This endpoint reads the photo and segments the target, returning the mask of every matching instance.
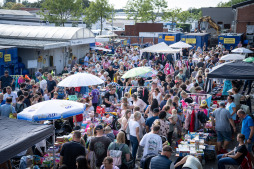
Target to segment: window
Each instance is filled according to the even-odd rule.
[[[231,27],[231,25],[229,24],[224,24],[224,29],[230,29]]]

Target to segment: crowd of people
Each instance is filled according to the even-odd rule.
[[[223,85],[223,80],[219,79],[207,83],[207,75],[213,67],[224,63],[220,59],[223,55],[231,52],[220,44],[215,47],[210,48],[205,45],[201,48],[183,49],[180,55],[145,53],[140,56],[140,49],[132,46],[122,47],[116,47],[112,56],[108,56],[107,53],[94,53],[86,54],[83,64],[76,63],[78,58],[74,57],[69,67],[65,67],[60,76],[45,72],[40,69],[36,72],[34,78],[20,76],[18,80],[19,90],[15,89],[15,81],[6,70],[0,81],[0,104],[0,116],[14,118],[27,107],[46,100],[55,99],[66,99],[71,95],[77,95],[80,103],[87,104],[83,114],[72,117],[69,120],[74,131],[73,141],[63,144],[60,154],[60,169],[81,169],[95,168],[106,169],[127,169],[135,167],[136,161],[140,161],[143,168],[160,169],[172,168],[195,169],[202,169],[200,159],[190,155],[178,159],[175,163],[171,158],[174,152],[174,140],[181,137],[189,131],[185,126],[186,118],[182,110],[182,103],[195,103],[189,93],[207,94],[206,84],[210,84],[212,89],[218,85]],[[206,100],[202,100],[200,107],[206,117],[211,118],[217,135],[218,161],[218,169],[224,169],[226,164],[241,165],[245,157],[252,153],[252,147],[254,140],[254,123],[252,117],[240,108],[240,99],[248,87],[248,94],[250,94],[252,81],[247,80],[242,88],[239,81],[230,81],[232,92],[226,93],[227,103],[221,101],[218,109],[208,115],[208,107]],[[92,113],[97,118],[96,108],[105,104],[105,108],[116,107],[120,110],[118,122],[121,126],[116,133],[108,126],[99,125],[95,126],[93,135],[88,144],[83,144],[84,140],[78,130],[87,116]],[[57,85],[60,80],[77,73],[88,73],[98,76],[106,83],[101,86],[84,86],[73,88],[62,87]],[[152,67],[156,72],[149,77],[137,77],[122,79],[122,75],[133,68],[142,66]],[[234,150],[227,152],[228,145],[236,138],[239,144]],[[236,122],[238,118],[242,120],[241,132],[236,136]],[[42,151],[40,147],[36,146],[39,150],[37,154],[43,156],[46,148]]]

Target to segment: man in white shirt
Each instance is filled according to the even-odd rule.
[[[12,90],[10,86],[9,85],[6,89],[6,93],[4,95],[3,100],[5,100],[9,97],[13,98],[12,99],[12,103],[15,104],[16,104],[17,100],[17,98],[18,98],[16,93],[12,92]]]
[[[134,56],[132,58],[133,62],[134,60],[136,64],[137,62],[137,61],[139,58],[135,53]]]
[[[152,131],[144,135],[140,142],[140,146],[144,147],[143,156],[144,158],[147,154],[151,154],[158,155],[162,150],[162,140],[160,136],[158,135],[160,128],[160,126],[159,125],[155,125],[152,127]]]

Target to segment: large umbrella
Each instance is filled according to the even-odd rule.
[[[237,48],[231,51],[234,53],[252,53],[254,52],[246,48],[240,47],[242,48]]]
[[[33,105],[26,108],[16,116],[18,117],[16,118],[29,121],[37,121],[52,120],[70,117],[70,116],[74,116],[83,113],[84,109],[84,104],[77,102],[66,100],[47,100],[49,101],[44,101]]]
[[[50,100],[42,102],[33,105],[25,109],[17,115],[17,118],[23,120],[32,121],[36,121],[53,120],[53,124],[55,119],[58,119],[65,118],[81,114],[83,113],[85,109],[85,105],[81,103],[67,100]],[[55,167],[55,149],[53,149],[53,154],[54,158],[53,162]],[[55,130],[54,132],[53,141],[53,146],[55,143]]]
[[[242,61],[249,62],[254,62],[254,57],[249,57],[245,59]]]
[[[245,56],[240,54],[228,54],[223,56],[222,56],[220,60],[241,60],[245,59]]]
[[[178,42],[177,42],[169,46],[169,47],[174,48],[181,48],[179,49],[184,48],[188,48],[192,47],[192,46],[184,42],[180,41]]]
[[[153,70],[149,72],[138,76],[141,77],[146,78],[154,76],[158,74],[158,71],[154,70]]]
[[[117,87],[121,86],[117,83],[113,82],[112,82],[107,85],[107,86],[111,85]]]
[[[145,74],[152,71],[153,69],[150,67],[136,67],[138,68],[134,68],[126,72],[121,78],[126,78],[124,79],[134,77]]]
[[[58,86],[69,87],[78,87],[87,86],[98,85],[104,83],[104,81],[98,77],[94,75],[86,73],[78,73],[73,75],[72,75],[62,80],[62,81],[58,83]]]

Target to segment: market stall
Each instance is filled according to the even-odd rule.
[[[242,61],[236,61],[234,62],[227,62],[220,65],[214,67],[212,71],[209,73],[207,77],[209,78],[213,78],[230,79],[235,79],[250,80],[254,80],[254,65],[253,63],[249,63]]]
[[[176,61],[176,53],[180,53],[181,51],[181,49],[174,49],[168,46],[166,43],[162,42],[160,43],[159,43],[155,45],[145,48],[140,50],[141,54],[139,55],[142,56],[142,53],[146,52],[155,53],[163,53],[166,54],[164,53],[168,54],[169,53],[174,54],[174,58]]]
[[[17,155],[19,153],[31,147],[37,143],[50,136],[53,135],[54,131],[54,127],[49,125],[43,125],[22,120],[12,119],[11,119],[1,116],[0,119],[0,129],[1,133],[0,146],[0,163],[2,163]]]

